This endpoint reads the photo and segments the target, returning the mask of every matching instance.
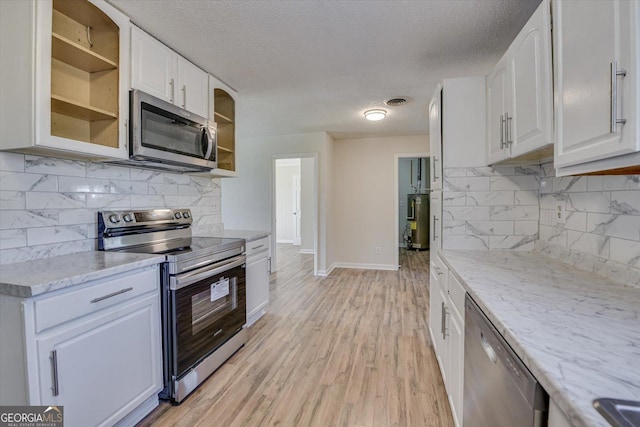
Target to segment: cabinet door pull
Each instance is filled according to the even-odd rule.
[[[251,248],[253,249],[251,250],[256,250],[261,248],[264,247],[264,244],[259,245]]]
[[[104,296],[92,299],[89,303],[96,303],[103,300],[122,294],[133,290],[133,288],[132,287],[128,287]]]
[[[170,101],[172,103],[174,103],[174,91],[175,83],[173,77],[170,81],[170,86],[171,90]]]
[[[434,215],[433,220],[433,227],[434,231],[433,233],[434,237],[434,241],[438,240],[438,235],[436,231],[437,231],[436,225],[436,221],[440,220]]]
[[[446,309],[445,304],[443,301],[441,304],[441,333],[444,340],[446,337],[446,328],[445,324],[446,320]]]
[[[52,370],[52,385],[51,387],[53,396],[58,396],[59,394],[58,378],[57,359],[57,350],[51,350],[49,359],[50,358]]]
[[[512,138],[511,140],[512,134],[512,128],[511,130],[512,125],[512,121],[513,117],[509,117],[508,113],[505,113],[505,146],[506,146],[513,143]]]
[[[610,78],[611,76],[610,87],[610,133],[617,133],[617,123],[626,124],[626,118],[617,119],[617,76],[626,77],[626,70],[617,70],[617,61],[612,61],[610,64]]]
[[[504,115],[501,115],[500,118],[500,149],[504,149],[504,145],[505,145],[504,141],[504,137],[505,123]]]
[[[436,166],[436,162],[439,162],[439,160],[437,156],[433,156],[433,162],[434,166],[433,171],[433,181],[436,182],[439,178],[436,172],[437,172],[438,168]]]
[[[182,107],[186,109],[186,85],[183,85],[181,91],[182,89],[183,95],[183,103]]]

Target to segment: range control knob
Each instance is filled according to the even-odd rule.
[[[128,213],[123,216],[123,218],[125,222],[129,222],[133,221],[133,219],[132,215]]]
[[[109,221],[114,224],[119,222],[120,220],[119,216],[115,214],[113,214],[109,216]]]
[[[182,214],[180,212],[176,212],[174,216],[175,216],[175,219],[180,219],[182,218]]]
[[[189,212],[187,211],[186,210],[183,214],[183,218],[184,218],[188,219],[190,216]]]

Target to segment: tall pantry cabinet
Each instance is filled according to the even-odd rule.
[[[64,157],[76,157],[90,159],[127,157],[127,137],[128,97],[126,81],[129,70],[129,19],[103,0],[24,0],[20,1],[0,1],[0,145],[0,149]]]
[[[485,163],[486,149],[486,80],[484,76],[444,80],[437,88],[429,105],[430,149],[432,173],[430,216],[431,237],[430,248],[430,276],[429,291],[430,295],[429,326],[434,348],[448,395],[455,426],[462,427],[464,366],[462,354],[464,346],[464,311],[461,307],[460,294],[464,301],[464,290],[450,275],[446,266],[439,256],[439,250],[443,248],[464,248],[466,236],[447,235],[446,228],[453,218],[443,217],[443,204],[449,204],[453,193],[461,194],[454,180],[466,176],[468,168],[483,167]]]
[[[430,232],[431,238],[431,254],[436,253],[438,249],[473,249],[465,246],[466,236],[447,234],[447,225],[452,221],[465,220],[466,218],[443,217],[443,208],[452,202],[448,196],[465,191],[456,187],[455,181],[466,176],[467,168],[486,167],[486,76],[445,79],[438,87],[429,105],[431,180]],[[459,207],[460,201],[456,201]]]

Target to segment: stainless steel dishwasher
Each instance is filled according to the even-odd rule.
[[[546,426],[548,398],[545,392],[530,372],[510,347],[471,297],[467,294],[465,302],[465,346],[464,369],[464,410],[463,423],[464,427],[483,427]]]

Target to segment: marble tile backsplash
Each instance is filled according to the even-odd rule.
[[[539,223],[539,177],[542,171],[538,166],[524,167],[504,166],[481,168],[446,168],[444,172],[443,195],[443,249],[499,249],[532,250],[538,237]]]
[[[544,164],[542,168],[540,187],[540,240],[575,251],[638,268],[640,267],[640,175],[616,176],[555,177],[552,164]],[[558,217],[558,207],[564,203],[566,213],[564,224]]]
[[[194,216],[193,234],[205,234],[222,229],[220,179],[133,168],[4,152],[0,152],[0,264],[5,264],[96,249],[97,212],[101,210],[139,208],[177,208],[190,207]]]
[[[538,166],[498,166],[491,168],[449,168],[444,170],[443,205],[443,248],[448,249],[503,249],[534,250],[536,241],[566,249],[568,257],[584,262],[583,257],[590,256],[634,268],[640,268],[640,175],[622,176],[596,176],[556,177],[552,162]],[[565,221],[558,220],[558,210],[563,205],[565,210]]]

